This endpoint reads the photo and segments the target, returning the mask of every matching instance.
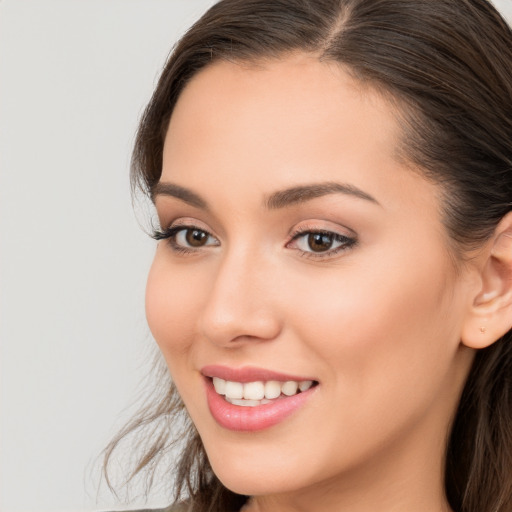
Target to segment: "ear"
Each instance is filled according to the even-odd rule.
[[[469,313],[463,326],[462,343],[470,348],[479,349],[487,347],[499,339],[512,328],[512,212],[509,212],[499,223],[492,238],[485,246],[479,258],[480,288],[474,296]]]

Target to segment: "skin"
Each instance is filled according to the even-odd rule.
[[[156,194],[155,203],[162,228],[191,225],[210,234],[205,245],[187,250],[184,230],[176,238],[159,242],[147,285],[147,319],[185,404],[199,432],[216,476],[232,491],[252,496],[247,511],[433,512],[450,510],[443,491],[443,463],[447,432],[475,351],[461,343],[482,277],[475,265],[456,266],[441,216],[438,188],[397,157],[402,136],[392,107],[375,91],[362,87],[337,65],[316,61],[312,56],[295,55],[254,65],[217,62],[196,75],[183,92],[173,113],[165,141],[161,182],[187,188],[208,204],[207,208],[164,193]],[[320,383],[310,401],[283,422],[260,432],[233,432],[218,426],[208,410],[200,368],[213,363],[233,367],[255,366],[285,373],[310,376]],[[371,196],[375,201],[338,191],[278,208],[267,207],[268,196],[287,188],[326,182],[348,184]],[[306,241],[309,231],[330,232],[357,240],[337,252],[313,253]],[[294,239],[297,229],[307,234]]]

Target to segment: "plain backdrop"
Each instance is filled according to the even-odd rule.
[[[212,2],[207,0],[5,0],[0,3],[0,329],[1,344],[0,505],[1,512],[105,510],[124,506],[104,491],[97,496],[98,454],[129,413],[123,409],[130,405],[148,368],[153,345],[144,317],[144,286],[154,244],[140,227],[132,207],[128,177],[129,159],[137,122],[173,43]],[[163,497],[152,496],[150,505],[163,504]]]
[[[2,512],[88,511],[120,508],[124,505],[98,487],[98,454],[129,413],[128,407],[148,369],[154,345],[144,318],[144,285],[154,246],[136,220],[145,214],[132,208],[128,178],[129,158],[137,121],[173,43],[213,0],[0,0],[0,373],[0,508]],[[512,0],[496,0],[495,4],[512,20]],[[165,505],[165,497],[156,493],[150,497],[149,506]]]

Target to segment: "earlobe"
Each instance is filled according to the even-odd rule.
[[[509,212],[499,223],[492,238],[486,246],[482,255],[480,269],[481,287],[475,295],[463,328],[462,337],[462,343],[470,348],[479,349],[487,347],[499,339],[512,328],[512,212]]]

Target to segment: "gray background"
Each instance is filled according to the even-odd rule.
[[[129,157],[138,116],[149,97],[159,71],[173,43],[212,1],[208,0],[2,0],[0,4],[0,402],[0,508],[2,512],[95,510],[113,508],[116,500],[98,487],[98,454],[114,432],[130,414],[128,407],[149,367],[154,347],[145,322],[143,299],[146,274],[154,245],[140,228],[132,208],[127,177]],[[496,0],[495,4],[512,20],[512,0]],[[157,491],[150,499],[151,506],[164,504],[165,500]]]

